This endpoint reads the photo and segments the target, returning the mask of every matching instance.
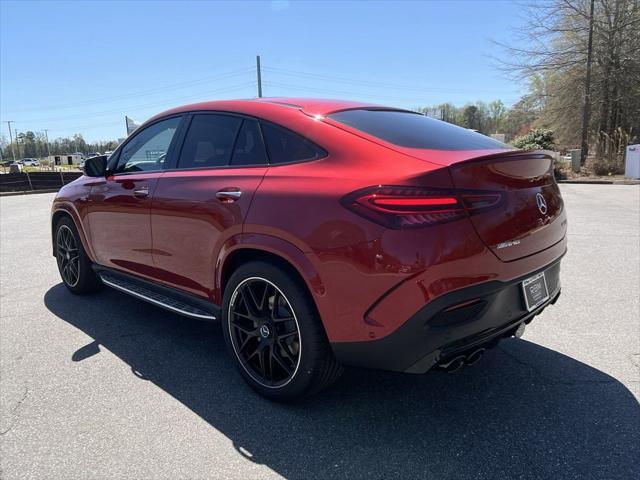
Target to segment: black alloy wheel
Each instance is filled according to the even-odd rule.
[[[295,313],[289,301],[278,287],[267,279],[256,277],[250,277],[241,282],[235,289],[230,302],[228,314],[229,330],[232,347],[243,368],[254,380],[265,387],[272,388],[282,387],[291,381],[298,371],[301,354],[300,329]]]
[[[60,273],[64,282],[70,287],[75,287],[78,283],[80,276],[80,254],[76,240],[74,235],[70,228],[66,225],[61,225],[58,229],[56,237],[56,255],[58,262]]]

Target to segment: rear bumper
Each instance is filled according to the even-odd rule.
[[[391,334],[377,340],[358,342],[341,342],[331,343],[338,360],[345,365],[413,373],[424,373],[434,366],[469,350],[490,344],[501,337],[513,335],[521,324],[528,323],[545,308],[556,301],[560,294],[560,258],[552,263],[508,282],[491,281],[460,289],[441,296],[428,303]],[[545,303],[531,312],[527,312],[520,282],[541,271],[545,271],[550,298]]]

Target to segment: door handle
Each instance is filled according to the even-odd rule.
[[[133,192],[133,196],[139,198],[143,198],[148,196],[149,195],[149,191],[148,187],[140,187],[142,188],[135,189]]]
[[[241,197],[242,193],[240,190],[221,190],[216,193],[216,198],[225,203],[230,203],[235,201]]]

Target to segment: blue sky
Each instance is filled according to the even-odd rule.
[[[450,101],[461,106],[468,101],[501,99],[508,105],[517,100],[527,87],[503,77],[491,56],[500,54],[491,40],[511,41],[513,29],[523,22],[518,5],[509,1],[344,2],[187,2],[154,1],[56,2],[0,1],[0,135],[8,136],[7,119],[20,131],[49,129],[50,139],[81,132],[86,140],[105,140],[124,136],[124,114],[142,120],[173,106],[209,99],[250,98],[256,95],[255,54],[262,55],[264,96],[308,96],[362,100],[408,108]]]

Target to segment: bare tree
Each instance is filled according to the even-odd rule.
[[[581,146],[586,157],[589,142],[600,132],[611,133],[620,129],[638,134],[640,114],[640,0],[553,0],[523,5],[529,21],[520,31],[516,45],[501,44],[506,55],[500,61],[502,69],[515,78],[526,79],[535,76],[541,79],[545,87],[539,92],[541,105],[538,124],[554,129],[561,144]]]

